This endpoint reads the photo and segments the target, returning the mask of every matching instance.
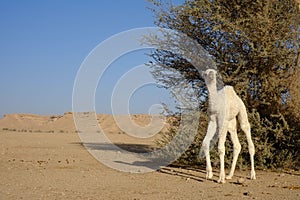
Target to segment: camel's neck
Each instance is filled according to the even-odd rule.
[[[210,106],[217,105],[217,101],[218,97],[217,97],[218,95],[217,88],[216,84],[209,84],[211,85],[207,85],[207,87],[209,92],[208,96],[209,98],[209,102]]]

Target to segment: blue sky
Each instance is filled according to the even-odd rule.
[[[78,70],[85,57],[102,41],[117,33],[135,28],[153,26],[154,17],[152,12],[146,8],[150,4],[143,0],[133,0],[129,1],[115,0],[98,1],[94,0],[25,0],[0,0],[0,96],[0,118],[3,114],[12,113],[61,114],[72,109],[72,96],[73,84]],[[112,87],[110,84],[133,66],[147,62],[147,57],[140,53],[134,56],[130,56],[123,62],[128,64],[124,67],[122,63],[116,62],[114,68],[106,76],[107,86],[106,91],[97,91],[96,102],[102,102],[96,105],[97,113],[110,113],[109,95]],[[147,90],[146,86],[134,95],[136,99],[131,104],[131,113],[142,113],[146,111],[150,104],[160,101],[160,98],[155,99],[161,92],[156,93],[142,92]],[[176,5],[184,1],[176,0]],[[152,86],[151,91],[155,91]]]

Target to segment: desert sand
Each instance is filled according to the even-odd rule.
[[[224,184],[217,184],[218,171],[214,171],[215,175],[212,180],[205,180],[205,171],[204,167],[190,166],[180,168],[172,166],[164,167],[157,171],[146,173],[136,173],[122,172],[109,168],[94,158],[83,146],[74,125],[72,113],[68,112],[60,116],[44,116],[25,114],[12,114],[4,116],[0,121],[0,150],[1,154],[0,165],[0,199],[119,199],[238,199],[300,199],[300,171],[269,171],[257,170],[257,180],[249,180],[249,170],[241,171],[237,170],[233,179]],[[98,120],[110,139],[120,146],[136,152],[154,149],[156,136],[146,139],[132,137],[121,131],[115,123],[111,115],[97,115]],[[149,121],[149,115],[136,115],[131,117],[140,125],[146,125]]]

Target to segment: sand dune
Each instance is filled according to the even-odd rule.
[[[135,137],[134,133],[134,129],[146,127],[150,123],[153,116],[145,114],[136,114],[129,116],[132,124],[130,124],[124,119],[128,119],[128,115],[121,115],[115,116],[108,114],[97,114],[97,119],[98,123],[95,131],[97,132],[101,131],[114,143],[122,145],[131,144],[138,144],[150,146],[155,149],[155,142],[160,136],[160,134],[157,134],[161,129],[155,130],[154,134],[146,138],[139,137]],[[9,114],[5,115],[0,121],[0,130],[7,131],[19,132],[28,133],[73,133],[81,131],[75,125],[73,116],[73,112],[67,112],[62,115],[45,115],[23,114]],[[94,118],[96,114],[89,112],[85,112],[83,113],[79,113],[81,117],[85,120],[84,122],[86,126],[89,126],[89,118]],[[167,128],[166,123],[160,132],[164,132]],[[139,132],[143,133],[143,130]],[[116,122],[117,119],[118,125]]]
[[[72,112],[67,112],[62,115],[46,115],[24,114],[6,114],[0,121],[0,130],[10,130],[22,132],[76,132],[76,128],[75,126]],[[112,133],[121,133],[122,131],[116,123],[113,115],[107,114],[97,114],[97,119],[101,128],[107,132]],[[135,114],[130,116],[132,121],[136,124],[141,127],[146,126],[150,123],[152,115],[142,114]],[[117,118],[122,120],[122,117],[128,117],[124,115],[118,115]],[[90,113],[86,111],[85,115],[90,115]]]
[[[71,132],[76,130],[73,122],[73,118],[72,113],[66,113],[63,115],[52,115],[46,116],[30,114],[10,114],[4,115],[4,116],[0,121],[0,129],[6,130],[4,129],[19,131],[24,132],[26,131],[39,132],[54,131],[52,132],[67,131],[65,132],[70,131]]]

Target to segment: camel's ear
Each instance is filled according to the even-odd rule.
[[[205,72],[206,71],[201,71],[200,74],[202,78],[204,78]]]

